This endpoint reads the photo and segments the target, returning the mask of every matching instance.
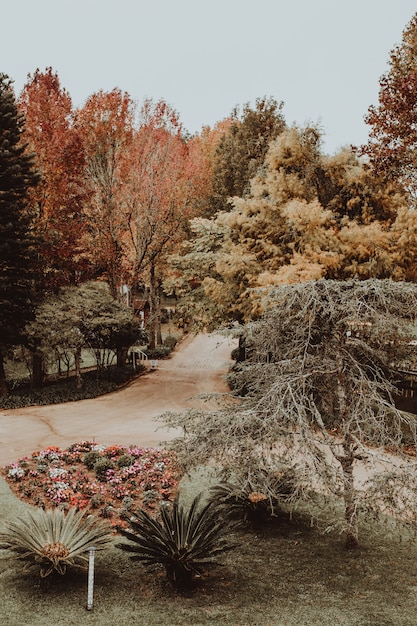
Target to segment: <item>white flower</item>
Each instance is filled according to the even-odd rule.
[[[9,469],[8,473],[8,477],[18,480],[23,477],[25,472],[24,471],[21,467],[17,466],[14,466]]]
[[[63,476],[67,475],[67,470],[66,470],[63,468],[58,467],[54,467],[54,468],[49,469],[49,476],[52,478],[65,477]]]

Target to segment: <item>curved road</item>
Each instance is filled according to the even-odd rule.
[[[51,444],[64,448],[73,443],[84,440],[94,440],[102,444],[136,445],[146,447],[155,447],[175,436],[175,431],[163,428],[160,422],[155,422],[154,418],[167,411],[181,412],[188,408],[209,407],[208,403],[197,400],[195,396],[202,393],[227,391],[225,377],[231,364],[231,351],[236,346],[233,340],[214,334],[186,335],[169,359],[158,362],[158,368],[143,375],[121,390],[95,399],[55,405],[29,407],[22,409],[0,411],[0,465],[5,465]]]

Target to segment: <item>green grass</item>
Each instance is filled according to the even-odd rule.
[[[130,561],[128,555],[114,547],[97,555],[93,612],[86,611],[87,591],[87,573],[76,571],[47,581],[43,588],[36,575],[22,572],[21,564],[3,556],[0,560],[0,626],[129,626],[136,624],[167,626],[315,626],[415,626],[417,611],[417,548],[414,544],[392,540],[379,526],[362,535],[362,549],[355,554],[344,551],[342,538],[336,534],[324,534],[299,515],[292,521],[283,515],[277,522],[238,532],[236,537],[241,546],[224,557],[224,566],[218,567],[196,582],[195,588],[187,594],[178,594],[170,586],[163,571],[157,568],[151,572]],[[5,482],[0,479],[0,523],[27,507],[13,495]],[[210,482],[206,476],[197,475],[183,483],[185,492],[190,499]]]

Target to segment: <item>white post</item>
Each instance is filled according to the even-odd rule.
[[[89,555],[88,578],[88,587],[87,606],[87,610],[93,610],[93,601],[94,579],[94,564],[95,552],[96,548],[92,545],[89,549]]]

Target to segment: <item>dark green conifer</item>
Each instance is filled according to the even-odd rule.
[[[4,369],[4,357],[8,348],[19,342],[21,330],[33,314],[36,292],[37,253],[29,201],[29,190],[38,183],[38,175],[33,164],[33,158],[28,152],[24,137],[24,119],[18,110],[11,80],[4,74],[0,74],[0,395],[8,395]]]

